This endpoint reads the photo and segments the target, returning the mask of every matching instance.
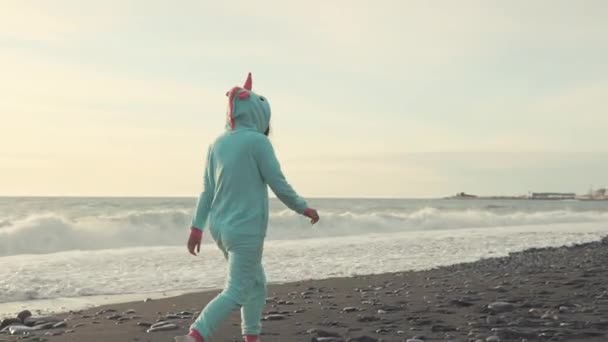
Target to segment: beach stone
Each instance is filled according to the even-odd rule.
[[[52,328],[56,329],[59,328],[63,328],[67,327],[67,322],[65,321],[61,321],[52,325]]]
[[[502,339],[510,340],[526,338],[533,338],[537,337],[536,333],[532,331],[522,330],[524,329],[506,328],[493,328],[492,330],[496,336]]]
[[[358,322],[374,322],[379,320],[381,319],[375,316],[364,315],[360,315],[357,319]]]
[[[117,311],[114,309],[104,309],[99,311],[94,315],[98,316],[101,315],[108,313],[114,313]]]
[[[499,337],[497,336],[491,336],[487,337],[485,341],[488,342],[499,342],[501,341]]]
[[[406,342],[424,342],[426,341],[419,339],[414,338],[410,339],[407,339]]]
[[[263,320],[269,321],[273,321],[284,320],[288,318],[288,317],[282,314],[271,314],[264,317]]]
[[[178,328],[178,326],[176,324],[172,323],[168,323],[164,322],[167,324],[161,325],[157,325],[158,323],[154,325],[147,330],[148,333],[160,331],[164,331],[177,330]]]
[[[489,325],[494,325],[498,324],[499,320],[499,318],[495,316],[491,315],[486,317],[486,323]]]
[[[50,317],[30,317],[26,318],[24,323],[29,327],[33,327],[34,326],[43,324],[48,323],[54,324],[61,321],[59,319]]]
[[[151,323],[145,322],[137,322],[137,326],[144,327],[151,327],[152,325]]]
[[[0,329],[4,329],[4,328],[14,324],[20,324],[24,323],[18,318],[8,318],[0,321]]]
[[[358,311],[358,308],[354,307],[346,307],[341,310],[344,312],[353,312]]]
[[[26,326],[32,327],[38,324],[42,323],[44,322],[39,319],[40,318],[32,317],[31,316],[24,319],[23,322]]]
[[[343,342],[345,341],[341,338],[337,337],[313,337],[311,341],[314,342]]]
[[[55,323],[53,322],[47,322],[39,324],[38,324],[33,327],[36,330],[45,330],[52,329]]]
[[[59,336],[63,334],[63,331],[49,331],[44,333],[45,336]]]
[[[8,332],[12,335],[22,334],[32,332],[38,330],[34,328],[26,326],[20,326],[13,325],[11,326],[10,326]]]
[[[23,322],[25,321],[25,319],[32,316],[32,313],[28,310],[24,310],[20,312],[19,312],[17,316],[17,318]]]
[[[364,335],[362,336],[349,338],[347,341],[348,342],[378,342],[379,340],[373,337],[367,336],[368,335]]]
[[[559,320],[559,316],[554,312],[550,310],[551,311],[548,311],[541,316],[541,319],[548,319]]]
[[[115,314],[113,315],[105,317],[109,320],[117,320],[121,318],[122,316],[118,314]]]
[[[144,303],[150,302],[153,300],[150,298],[146,298],[144,301]]]
[[[136,310],[132,309],[130,309],[126,311],[125,310],[125,314],[135,314],[136,312]]]
[[[513,311],[515,308],[515,304],[507,302],[494,302],[490,304],[489,303],[488,308],[489,310],[497,313],[508,312]]]
[[[449,303],[450,305],[458,307],[469,307],[474,305],[474,304],[462,299],[453,299],[449,301]]]
[[[174,322],[168,321],[160,321],[150,326],[153,328],[165,325],[171,324]]]
[[[336,332],[314,328],[306,331],[307,334],[314,335],[317,337],[341,337],[341,335],[340,334]]]

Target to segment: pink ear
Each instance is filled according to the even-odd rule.
[[[238,93],[238,98],[242,100],[245,99],[249,98],[250,94],[249,91],[245,90],[242,90],[242,91]]]
[[[250,73],[248,73],[248,76],[244,85],[243,88],[247,90],[252,90],[252,74]]]

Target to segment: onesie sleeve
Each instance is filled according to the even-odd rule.
[[[192,227],[196,228],[203,231],[207,221],[213,200],[215,191],[215,182],[213,174],[212,146],[208,149],[203,178],[203,189],[198,199],[192,223]]]
[[[271,143],[265,136],[256,145],[254,149],[255,158],[261,175],[263,179],[268,185],[277,197],[289,208],[301,215],[308,206],[305,200],[299,196],[293,188],[287,181],[283,173]]]

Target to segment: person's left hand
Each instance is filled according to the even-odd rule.
[[[191,230],[189,238],[187,244],[188,252],[194,256],[197,256],[197,253],[200,253],[200,248],[203,234],[202,231],[195,227],[191,227]]]
[[[318,214],[317,210],[316,210],[312,208],[308,208],[304,210],[303,215],[311,219],[311,224],[316,224],[319,220],[320,218]]]

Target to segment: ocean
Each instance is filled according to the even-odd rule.
[[[51,312],[63,311],[110,303],[161,297],[222,287],[225,279],[226,262],[207,233],[200,257],[190,256],[185,249],[195,198],[18,198],[0,197],[0,316],[11,314],[25,308]],[[304,218],[289,211],[278,200],[272,199],[269,232],[265,248],[264,262],[269,282],[279,282],[424,269],[499,256],[534,247],[560,246],[593,241],[608,235],[608,202],[492,200],[408,199],[313,199],[308,202],[320,211],[321,221],[314,227]]]

